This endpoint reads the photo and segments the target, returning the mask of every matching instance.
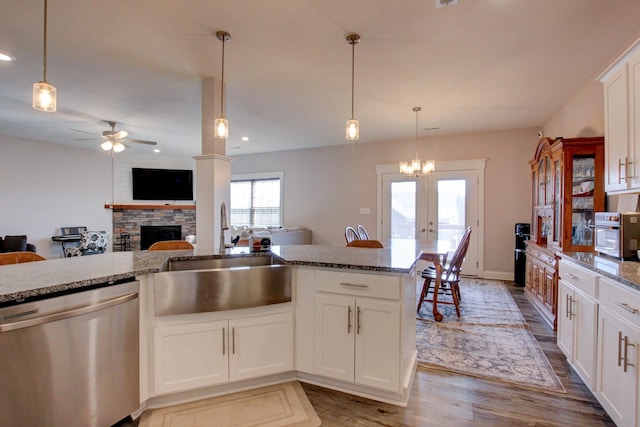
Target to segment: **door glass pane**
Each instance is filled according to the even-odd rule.
[[[397,238],[416,239],[416,181],[400,181],[391,183],[391,238]]]
[[[595,159],[593,155],[590,156],[578,157],[573,158],[572,181],[572,200],[571,205],[572,213],[571,217],[572,223],[572,245],[587,246],[593,245],[593,232],[589,225],[593,225],[594,215],[594,171]]]
[[[556,243],[560,240],[561,236],[560,237],[561,230],[562,218],[560,218],[561,212],[560,205],[561,195],[560,186],[561,168],[561,164],[560,160],[555,161],[554,186],[554,216],[553,214],[554,222],[554,234],[553,239]]]
[[[466,222],[466,180],[463,179],[459,180],[439,180],[437,184],[438,206],[438,240],[450,241],[452,249],[457,247],[465,228]]]

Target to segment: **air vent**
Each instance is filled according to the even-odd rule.
[[[448,6],[457,5],[458,4],[458,0],[435,0],[436,6],[436,8],[439,8]]]

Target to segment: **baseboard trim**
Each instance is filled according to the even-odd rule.
[[[486,269],[483,273],[482,278],[487,279],[502,280],[509,281],[513,281],[514,279],[514,274],[513,272],[491,271],[486,271]]]

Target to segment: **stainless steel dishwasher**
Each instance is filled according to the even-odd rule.
[[[139,409],[139,282],[131,281],[86,291],[0,308],[0,425],[25,427],[60,426],[104,427],[112,425]]]

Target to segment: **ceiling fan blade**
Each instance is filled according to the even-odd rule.
[[[126,137],[125,141],[130,142],[143,144],[152,145],[157,145],[157,142],[153,141],[142,140],[127,138]]]
[[[96,141],[97,139],[97,137],[93,137],[95,138],[76,138],[73,140],[78,141]]]
[[[70,128],[69,130],[76,132],[83,133],[91,135],[96,135],[92,132],[89,132],[77,129]]]

